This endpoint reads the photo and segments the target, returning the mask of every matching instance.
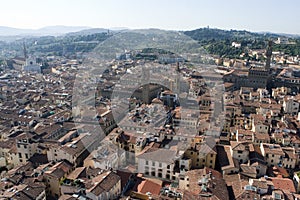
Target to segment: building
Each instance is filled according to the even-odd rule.
[[[155,149],[149,150],[137,156],[138,162],[138,173],[142,173],[146,176],[150,176],[155,177],[162,179],[173,180],[173,181],[177,180],[179,173],[179,158],[177,154],[177,151],[173,150],[167,149],[158,148],[160,149]]]
[[[61,189],[60,185],[63,180],[72,170],[72,165],[67,161],[62,161],[57,163],[44,172],[44,176],[43,174],[46,183],[47,189],[47,193],[51,196],[58,198],[61,194]]]
[[[194,142],[192,142],[191,147],[186,150],[184,156],[185,157],[191,160],[191,168],[195,168],[193,169],[208,167],[214,169],[216,163],[217,151],[215,146],[215,142],[206,142],[210,139],[207,139],[207,141],[198,140],[200,139],[196,137],[192,140],[194,140]]]
[[[297,115],[299,111],[299,102],[292,96],[293,97],[287,96],[286,96],[283,101],[283,104],[282,104],[284,112],[288,114],[295,115]]]
[[[29,199],[42,200],[46,200],[46,192],[45,187],[43,184],[39,184],[35,183],[30,185],[28,184],[23,184],[17,185],[5,190],[4,192],[0,192],[0,199],[20,199],[25,200]]]
[[[108,171],[103,173],[98,176],[94,177],[89,185],[92,187],[86,188],[86,195],[88,198],[97,200],[116,199],[121,193],[121,178],[115,173],[111,171]]]
[[[298,171],[296,172],[294,172],[293,180],[296,190],[297,194],[298,193],[300,192],[300,172]]]
[[[280,145],[276,144],[271,144],[261,143],[260,145],[260,149],[262,154],[265,158],[268,166],[275,166],[282,165],[282,160],[285,155],[285,154],[282,149]]]
[[[244,142],[238,142],[232,141],[230,142],[231,146],[231,151],[232,157],[238,160],[240,164],[245,163],[249,161],[249,157],[250,151],[253,151],[253,147],[252,143]]]
[[[217,150],[217,158],[218,164],[223,175],[234,174],[239,172],[239,168],[240,168],[239,164],[239,160],[236,159],[232,157],[231,148],[231,146],[229,145],[218,145],[216,146]]]
[[[106,141],[107,142],[101,142],[101,143],[97,149],[91,152],[89,156],[84,160],[84,166],[86,167],[99,168],[104,170],[108,170],[113,169],[115,170],[124,165],[125,165],[126,159],[125,151],[123,149],[119,148],[115,145]]]
[[[78,136],[78,137],[74,138],[69,142],[68,142],[63,145],[58,144],[60,143],[50,143],[46,146],[48,146],[47,157],[49,161],[55,161],[68,160],[68,161],[76,166],[81,165],[86,157],[88,156],[90,152],[94,150],[97,146],[100,139],[99,135],[92,133],[94,134],[87,133],[83,133]]]
[[[183,197],[183,199],[216,199],[229,200],[229,196],[225,181],[223,178],[221,173],[212,169],[204,167],[206,168],[202,169],[199,169],[187,171],[184,176],[180,176],[179,183],[179,189],[184,190]]]
[[[35,58],[27,58],[26,61],[25,65],[23,67],[23,71],[30,72],[41,73],[41,66],[37,64]]]
[[[16,141],[15,148],[12,148],[10,152],[12,160],[11,159],[12,164],[16,166],[16,165],[25,164],[31,156],[35,153],[37,153],[38,145],[39,144],[34,141],[33,140],[33,135],[32,135],[28,133],[23,133],[16,137]]]
[[[261,88],[266,88],[268,83],[270,80],[270,68],[272,52],[272,41],[268,41],[268,46],[266,52],[266,56],[267,58],[266,63],[264,67],[262,66],[255,65],[250,67],[249,69],[245,69],[233,70],[225,74],[223,77],[224,82],[234,83],[235,84],[233,88],[234,89],[238,89],[241,87]]]

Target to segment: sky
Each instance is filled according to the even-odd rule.
[[[6,26],[18,28],[31,28],[35,29],[47,26],[59,25],[76,26],[87,26],[96,28],[126,27],[134,29],[137,28],[155,28],[171,30],[190,30],[208,26],[212,28],[246,30],[258,32],[269,31],[267,32],[300,34],[300,1],[296,0],[254,0],[250,1],[238,0],[142,0],[7,0],[1,0],[0,26]]]

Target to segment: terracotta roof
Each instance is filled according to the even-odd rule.
[[[187,172],[186,171],[186,175],[189,179],[189,187],[188,192],[184,192],[186,196],[191,195],[197,195],[201,197],[201,193],[202,195],[206,194],[210,194],[212,199],[220,199],[224,200],[228,199],[229,200],[229,196],[224,179],[222,178],[222,174],[219,172],[210,168],[205,167],[204,169],[191,170]],[[207,192],[201,190],[203,189],[201,187],[199,184],[199,180],[201,180],[205,177],[206,177],[208,182]],[[192,194],[187,194],[190,192]]]
[[[250,143],[246,142],[242,142],[230,141],[230,145],[231,143],[232,150],[239,151],[243,151],[247,150],[250,151],[254,151],[253,145]]]
[[[158,184],[150,180],[144,180],[138,185],[138,189],[137,187],[139,193],[147,194],[145,193],[150,192],[152,194],[154,194],[159,195],[160,193],[161,185]]]
[[[231,175],[224,175],[224,179],[226,183],[227,186],[232,189],[233,195],[232,199],[236,199],[234,198],[237,197],[241,194],[242,194],[244,190],[243,189],[245,186],[249,184],[250,183],[246,180],[241,179],[241,178],[240,174],[235,174]]]
[[[58,179],[59,179],[69,172],[72,168],[72,166],[69,162],[65,161],[62,161],[55,164],[55,165],[50,168],[49,169],[49,170],[45,172],[45,175],[48,175],[56,177]]]
[[[253,186],[259,189],[268,189],[268,186],[267,181],[263,180],[254,179],[252,185]]]
[[[73,180],[77,179],[86,169],[86,167],[79,167],[77,168],[68,175],[67,178]]]
[[[262,143],[262,146],[265,152],[265,154],[271,154],[280,155],[284,156],[285,155],[283,151],[282,150],[281,146],[277,144],[268,144],[264,143],[263,145]]]
[[[222,170],[224,169],[233,168],[237,168],[238,166],[238,161],[235,160],[231,155],[230,148],[232,148],[228,145],[219,145],[215,148],[217,148],[217,154],[218,160],[220,164]]]
[[[260,199],[260,195],[258,194],[254,191],[244,191],[234,199],[239,200],[247,200]]]
[[[270,178],[273,184],[275,189],[278,189],[285,190],[289,191],[293,193],[296,193],[296,190],[292,180],[288,178]]]
[[[114,187],[120,180],[120,178],[116,173],[109,171],[101,174],[92,179],[92,187],[88,189],[87,188],[87,192],[90,192],[98,196],[103,192],[106,191],[106,192],[110,191],[112,187]]]

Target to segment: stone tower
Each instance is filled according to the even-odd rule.
[[[145,103],[149,104],[150,102],[149,103],[150,87],[150,71],[148,67],[143,67],[142,70],[142,80],[141,85],[143,85],[142,94],[142,99],[144,102]]]
[[[270,39],[268,42],[267,52],[266,50],[266,55],[267,59],[265,69],[268,71],[270,71],[271,58],[272,54],[272,42]]]

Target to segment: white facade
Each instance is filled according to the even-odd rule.
[[[26,63],[24,67],[23,65],[23,70],[25,71],[32,72],[41,73],[41,66],[39,66],[36,62],[34,58],[28,58],[26,61]]]
[[[255,124],[253,122],[252,125],[252,131],[255,132],[264,133],[268,133],[269,129],[269,126],[263,123],[263,122],[259,122]]]
[[[240,164],[241,163],[245,163],[248,162],[249,158],[249,150],[243,150],[245,151],[239,150],[234,150],[233,148],[232,153],[232,157],[238,160]]]
[[[138,156],[137,155],[138,163],[138,173],[142,173],[146,176],[150,176],[163,179],[173,180],[177,180],[179,173],[174,171],[174,168],[177,162],[179,168],[179,164],[180,158],[176,156],[178,152],[166,149],[158,149],[158,150],[151,152],[142,154]]]
[[[282,164],[282,160],[284,155],[284,151],[283,153],[281,146],[276,144],[267,144],[261,143],[260,148],[262,154],[265,158],[268,166],[276,166]]]
[[[75,163],[76,157],[75,157],[72,155],[63,150],[63,148],[58,148],[53,146],[52,148],[51,146],[47,152],[47,157],[49,161],[57,161],[55,162],[62,160],[67,160],[71,163]]]
[[[283,103],[283,108],[284,112],[289,114],[296,115],[298,114],[299,110],[299,103],[295,100],[292,98],[288,98],[284,100]]]

